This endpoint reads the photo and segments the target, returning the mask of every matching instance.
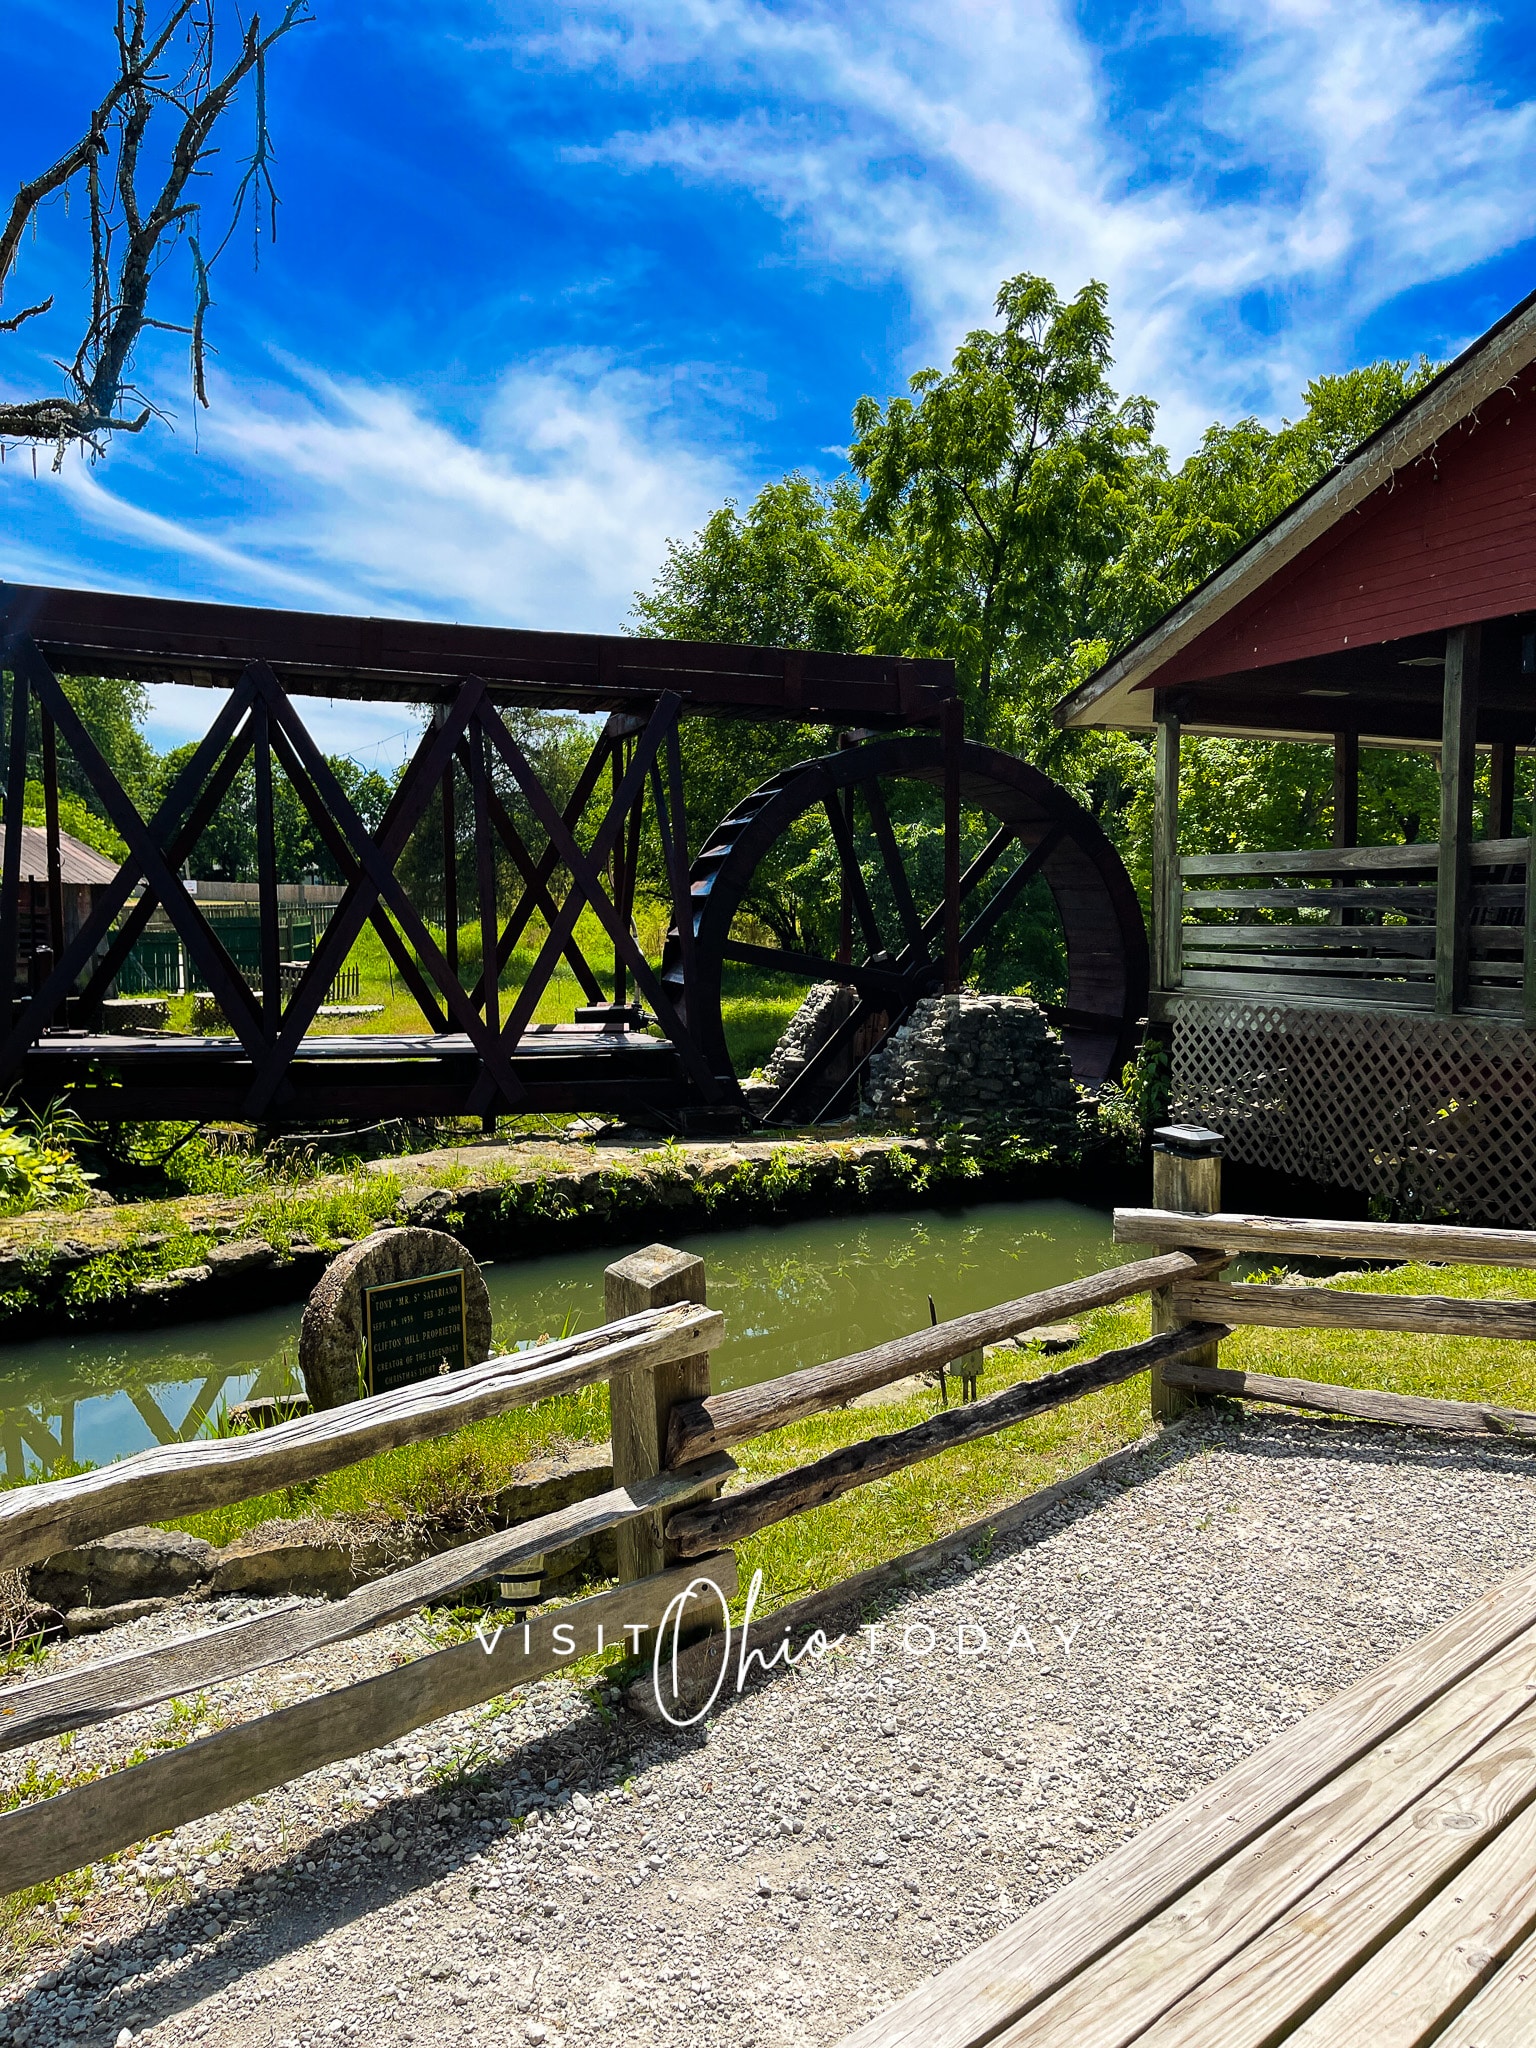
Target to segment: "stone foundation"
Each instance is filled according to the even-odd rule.
[[[1076,1121],[1077,1099],[1067,1055],[1038,1005],[1024,997],[965,993],[924,998],[870,1062],[865,1091],[866,1112],[883,1121],[919,1130],[948,1126],[1004,1125],[1013,1133],[1050,1145],[1069,1137]]]

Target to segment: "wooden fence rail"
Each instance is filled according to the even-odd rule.
[[[1218,1365],[1219,1347],[1239,1324],[1417,1331],[1536,1340],[1536,1302],[1366,1293],[1271,1283],[1229,1285],[1216,1277],[1235,1253],[1536,1266],[1536,1232],[1278,1218],[1221,1212],[1213,1133],[1167,1131],[1153,1183],[1162,1207],[1116,1211],[1116,1240],[1155,1246],[1154,1255],[748,1388],[708,1394],[708,1355],[723,1335],[723,1318],[703,1304],[703,1262],[656,1245],[608,1269],[609,1322],[597,1330],[229,1441],[166,1445],[97,1471],[0,1494],[0,1568],[21,1566],[123,1528],[239,1500],[580,1387],[607,1383],[614,1420],[616,1485],[601,1495],[421,1561],[327,1606],[294,1605],[161,1647],[0,1691],[0,1751],[232,1679],[378,1627],[580,1537],[620,1530],[620,1586],[503,1631],[490,1648],[478,1639],[256,1719],[0,1817],[0,1888],[28,1886],[434,1720],[658,1626],[670,1602],[705,1575],[729,1599],[737,1583],[731,1543],[922,1461],[1147,1371],[1158,1415],[1176,1414],[1179,1403],[1220,1395],[1380,1421],[1536,1439],[1536,1414],[1239,1372]],[[725,1450],[919,1372],[932,1372],[1008,1336],[1143,1294],[1152,1296],[1154,1336],[1035,1377],[723,1495],[737,1468]]]

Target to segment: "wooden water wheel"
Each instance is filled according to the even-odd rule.
[[[713,830],[693,865],[689,1021],[718,1074],[732,1071],[721,1007],[730,965],[747,966],[802,988],[818,982],[842,982],[856,995],[850,1013],[770,1114],[808,1121],[849,1104],[860,1067],[920,997],[943,989],[942,743],[935,735],[872,739],[784,769],[739,802]],[[1023,957],[1039,971],[1027,978],[1056,994],[1044,1007],[1060,1029],[1077,1079],[1096,1082],[1116,1073],[1133,1050],[1148,991],[1148,946],[1136,893],[1119,855],[1092,816],[1046,776],[1004,751],[966,742],[961,757],[962,855],[959,913],[962,976]],[[773,878],[798,864],[802,904],[821,874],[821,907],[798,925],[773,913]],[[668,937],[662,977],[682,997],[684,942],[675,927]]]

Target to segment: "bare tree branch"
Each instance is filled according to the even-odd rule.
[[[258,15],[240,30],[237,53],[221,74],[215,72],[216,0],[175,0],[153,36],[147,28],[147,0],[116,0],[117,76],[78,143],[40,176],[21,185],[0,238],[0,287],[16,262],[23,233],[45,200],[85,173],[89,200],[91,313],[72,363],[63,367],[70,395],[0,405],[0,440],[51,441],[57,470],[70,444],[100,453],[113,432],[140,432],[157,411],[128,382],[135,345],[146,326],[190,334],[194,398],[207,405],[204,323],[211,299],[208,275],[250,202],[259,238],[263,200],[274,233],[277,196],[270,169],[271,145],[267,122],[265,61],[275,42],[309,17],[305,0],[287,0],[276,27],[263,36]],[[255,146],[233,196],[229,226],[211,258],[203,259],[197,230],[202,204],[186,195],[193,180],[208,176],[215,129],[252,73],[255,81]],[[191,256],[194,306],[190,326],[149,315],[149,301],[159,267],[184,235]],[[145,142],[156,115],[169,114],[174,131],[160,188],[151,198],[142,191]],[[178,76],[170,78],[162,67],[173,39],[184,27],[192,49]],[[0,323],[2,333],[52,308],[53,296]]]

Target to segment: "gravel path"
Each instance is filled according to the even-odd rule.
[[[1536,1549],[1536,1459],[1531,1450],[1252,1416],[1187,1425],[1145,1453],[1128,1481],[1075,1496],[1048,1521],[912,1585],[831,1655],[749,1689],[702,1729],[672,1734],[556,1680],[534,1686],[502,1711],[463,1715],[173,1836],[105,1874],[73,1929],[74,1960],[9,1985],[0,2004],[0,2040],[244,2044],[377,2043],[730,2044],[735,2048],[829,2041],[1065,1881],[1163,1810],[1529,1560]],[[385,1665],[421,1644],[414,1622],[215,1695],[213,1709],[240,1715]],[[78,1738],[68,1765],[120,1755],[168,1723],[163,1708]],[[62,1651],[54,1665],[152,1640],[163,1618]],[[7,1760],[9,1772],[58,1760],[51,1742]]]

